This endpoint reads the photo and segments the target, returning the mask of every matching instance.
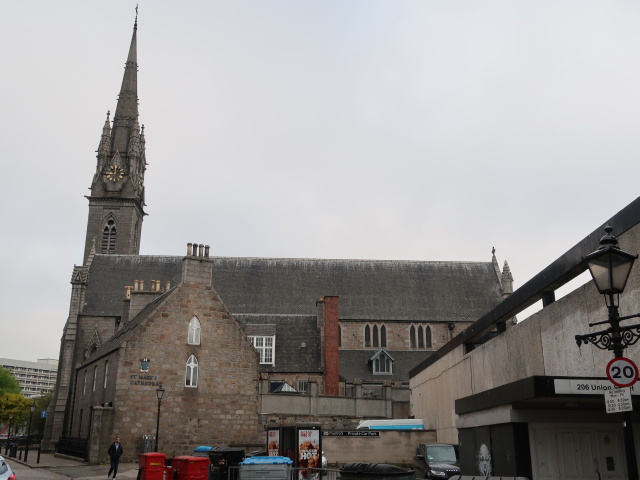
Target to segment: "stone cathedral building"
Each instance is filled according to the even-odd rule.
[[[170,454],[186,454],[196,445],[253,445],[262,443],[265,422],[276,421],[261,406],[261,395],[311,396],[381,398],[391,388],[407,391],[406,402],[399,402],[386,416],[410,416],[408,397],[409,371],[512,292],[512,278],[506,263],[502,272],[495,257],[486,262],[245,258],[218,257],[204,244],[188,244],[184,255],[148,256],[139,254],[145,210],[145,133],[138,120],[136,19],[117,105],[112,121],[108,113],[98,145],[95,175],[92,180],[83,262],[72,270],[70,311],[62,334],[56,390],[47,419],[43,446],[89,456],[92,461],[101,461],[108,443],[116,434],[123,438],[128,459],[136,458],[140,438],[155,434],[157,405],[156,390],[161,384],[166,391],[162,402],[160,450]],[[348,412],[327,411],[326,418],[348,418]]]

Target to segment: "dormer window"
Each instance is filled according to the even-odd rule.
[[[372,370],[374,375],[393,375],[393,366],[394,358],[390,355],[384,349],[380,349],[370,360],[371,365],[372,363]]]

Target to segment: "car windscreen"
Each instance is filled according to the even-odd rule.
[[[426,446],[426,450],[427,458],[430,462],[434,462],[453,463],[457,462],[456,454],[453,446]]]

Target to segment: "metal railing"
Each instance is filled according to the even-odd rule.
[[[56,452],[59,453],[76,457],[81,458],[86,460],[88,455],[88,439],[84,438],[70,437],[60,437],[58,442],[56,446]]]

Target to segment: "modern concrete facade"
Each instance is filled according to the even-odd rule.
[[[33,398],[41,396],[52,391],[55,387],[58,365],[58,360],[52,359],[39,359],[35,362],[10,359],[0,358],[0,365],[9,371],[15,377],[19,384],[21,389],[21,394],[27,398]]]
[[[553,290],[587,269],[583,257],[597,248],[599,239],[604,235],[603,224],[488,314],[411,372],[411,400],[416,415],[425,419],[427,428],[436,430],[438,442],[460,443],[464,474],[483,474],[489,467],[494,475],[518,475],[536,479],[603,478],[627,478],[620,414],[606,414],[603,389],[614,387],[605,377],[605,368],[613,356],[611,351],[601,350],[590,344],[577,346],[575,336],[607,327],[602,325],[589,329],[589,323],[606,320],[609,316],[603,299],[591,281],[557,301],[553,301]],[[609,220],[623,250],[634,254],[640,252],[640,198]],[[620,303],[621,316],[640,312],[640,265],[635,264]],[[506,331],[499,326],[517,312],[539,299],[543,299],[545,308]],[[625,350],[625,356],[640,362],[640,347],[636,344]],[[640,405],[639,390],[636,386],[632,401],[636,410]],[[636,455],[640,455],[638,431],[636,427]],[[631,319],[627,324],[640,323]],[[634,414],[634,424],[640,418]]]

